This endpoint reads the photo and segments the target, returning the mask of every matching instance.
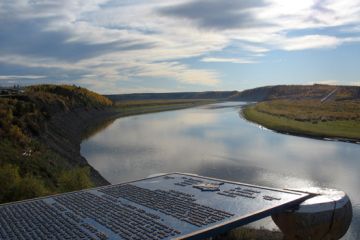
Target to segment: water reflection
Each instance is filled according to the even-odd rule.
[[[85,140],[92,137],[92,136],[97,134],[97,133],[101,132],[113,123],[116,119],[112,118],[107,120],[106,120],[95,126],[89,129],[88,128],[84,134],[83,132],[82,139]]]
[[[187,172],[256,184],[285,188],[293,188],[311,186],[333,187],[346,191],[350,196],[354,205],[354,219],[351,231],[345,239],[355,239],[360,229],[359,214],[360,193],[358,189],[360,180],[358,176],[360,149],[359,145],[336,142],[331,142],[279,134],[260,128],[254,124],[250,124],[239,117],[240,103],[223,103],[199,108],[134,116],[118,119],[108,127],[82,143],[82,154],[109,182],[116,183],[141,178],[160,172]]]

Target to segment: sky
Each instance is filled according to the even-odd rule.
[[[327,84],[360,85],[360,0],[206,0],[0,0],[0,86],[19,84],[24,85],[46,83],[79,85],[104,94],[115,93],[198,91],[220,90],[242,90],[266,85],[289,84],[309,84],[318,83]]]

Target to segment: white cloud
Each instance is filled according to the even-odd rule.
[[[43,28],[43,32],[65,32],[69,35],[65,43],[97,44],[114,43],[113,52],[103,54],[73,62],[64,61],[48,56],[29,56],[14,53],[0,56],[0,62],[34,68],[57,68],[73,71],[87,71],[89,75],[97,76],[89,80],[96,89],[107,83],[111,86],[112,82],[125,80],[134,77],[153,77],[174,79],[184,84],[206,85],[213,86],[220,82],[219,75],[212,70],[196,69],[184,64],[174,64],[173,60],[198,56],[211,51],[219,51],[227,45],[227,39],[220,34],[209,32],[204,32],[190,26],[179,26],[177,21],[173,21],[157,16],[153,9],[170,4],[164,1],[155,1],[151,3],[141,3],[103,9],[100,9],[100,4],[107,1],[90,1],[89,3],[80,1],[66,1],[62,6],[52,5],[53,9],[36,8],[25,2],[15,1],[11,6],[23,12],[22,18],[42,18],[49,17],[49,11],[56,15],[56,19],[50,20]],[[144,45],[146,49],[133,49],[127,50],[128,45]],[[120,49],[116,49],[117,42],[121,43]],[[95,84],[95,81],[101,81],[101,84]]]
[[[81,67],[76,65],[77,64],[71,64],[64,61],[60,61],[55,59],[44,57],[32,57],[23,55],[13,54],[9,54],[7,55],[1,55],[0,58],[0,63],[14,65],[23,66],[31,68],[58,68],[71,70],[78,69],[78,70],[82,69]]]
[[[350,85],[356,86],[360,86],[360,80],[358,81],[356,81],[350,82]]]
[[[358,37],[351,37],[342,39],[342,41],[346,43],[346,42],[351,43],[353,43],[360,42],[360,36]]]
[[[211,14],[200,9],[186,9],[192,12],[181,18],[163,14],[160,10],[166,7],[175,8],[185,3],[199,5],[204,0],[174,0],[130,1],[122,2],[102,0],[28,1],[24,0],[0,1],[0,21],[6,19],[13,24],[31,22],[36,30],[28,41],[36,41],[45,36],[44,42],[49,51],[30,52],[32,45],[11,43],[12,48],[0,49],[0,62],[4,64],[42,69],[81,72],[87,75],[80,78],[79,83],[89,82],[96,90],[104,90],[107,86],[113,88],[118,86],[117,82],[128,81],[134,78],[159,78],[173,79],[182,85],[217,86],[221,81],[221,74],[211,69],[198,69],[188,64],[184,64],[180,60],[196,57],[205,62],[237,63],[241,64],[258,62],[258,59],[274,50],[297,51],[308,49],[318,49],[335,48],[342,44],[359,42],[358,27],[350,27],[360,25],[360,0],[325,1],[307,0],[300,1],[274,0],[259,1],[255,3],[247,3],[241,0],[235,0],[231,3],[210,1],[213,7]],[[335,28],[347,33],[346,38],[329,30],[325,35],[305,32]],[[222,53],[220,57],[204,57],[224,52],[227,47],[231,47],[231,58]],[[55,49],[60,46],[64,47],[65,53]],[[56,45],[52,45],[53,40],[58,40]],[[0,34],[2,41],[6,37]],[[71,60],[72,54],[77,57]]]
[[[37,75],[0,75],[0,80],[8,80],[25,79],[32,79],[30,80],[37,79],[41,79],[46,77],[47,76]]]
[[[245,59],[233,58],[225,58],[211,57],[207,57],[200,60],[203,62],[207,62],[212,63],[210,62],[219,63],[229,63],[244,64],[248,64],[255,63],[254,61]]]
[[[335,37],[330,36],[314,35],[308,35],[306,36],[296,37],[283,39],[283,40],[278,43],[279,44],[279,48],[290,51],[299,50],[309,49],[330,48],[335,47],[341,44],[342,42],[343,41]]]
[[[150,77],[157,77],[174,78],[181,82],[189,84],[196,84],[212,86],[217,85],[219,77],[217,73],[213,71],[209,70],[194,69],[190,68],[186,65],[175,62],[161,62],[163,63],[147,64],[142,64],[141,68],[137,74],[137,76]]]
[[[257,46],[247,44],[243,44],[239,46],[241,47],[241,48],[247,51],[257,54],[263,54],[270,51],[269,49],[265,47]]]

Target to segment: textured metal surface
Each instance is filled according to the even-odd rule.
[[[268,188],[185,174],[173,173],[140,180],[122,184],[114,185],[20,202],[0,205],[0,239],[140,239],[181,239],[186,238],[201,239],[259,219],[293,206],[307,198],[309,194]]]

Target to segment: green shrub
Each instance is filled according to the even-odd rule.
[[[46,195],[50,193],[44,185],[43,181],[30,175],[28,175],[21,179],[21,181],[15,186],[14,193],[14,199],[12,200],[20,200],[33,198],[42,196]]]
[[[68,170],[70,166],[69,161],[55,152],[57,151],[48,147],[46,142],[41,139],[41,135],[47,131],[47,121],[55,114],[78,109],[100,109],[112,105],[112,101],[103,96],[80,87],[65,85],[39,85],[26,88],[25,93],[11,98],[0,98],[0,202],[6,202],[19,200],[41,196],[52,193],[78,190],[93,186],[89,176],[91,169],[83,168]]]
[[[23,133],[21,129],[16,125],[12,125],[10,129],[9,130],[9,134],[11,138],[12,139],[21,144],[24,144],[28,142],[29,140],[29,138],[25,135]]]
[[[0,201],[1,203],[13,201],[17,201],[25,199],[32,198],[45,195],[49,193],[49,192],[46,188],[41,180],[34,177],[30,175],[28,175],[23,178],[20,176],[18,167],[10,164],[6,164],[0,167],[0,179],[1,183],[0,188]]]
[[[18,167],[10,164],[7,164],[0,167],[0,183],[1,181],[0,190],[0,201],[1,203],[11,201],[14,199],[14,192],[17,186],[21,180]]]
[[[31,86],[27,88],[28,94],[36,94],[37,98],[41,99],[43,103],[51,101],[57,101],[58,105],[60,99],[62,101],[61,105],[62,108],[67,107],[87,106],[92,107],[99,107],[110,106],[113,104],[111,100],[101,95],[84,88],[78,87],[74,85],[34,85],[36,86]]]
[[[91,182],[90,175],[90,170],[87,166],[82,168],[77,168],[69,170],[63,171],[60,175],[58,179],[59,189],[62,192],[66,192],[79,190],[87,188],[93,187],[93,183]]]

